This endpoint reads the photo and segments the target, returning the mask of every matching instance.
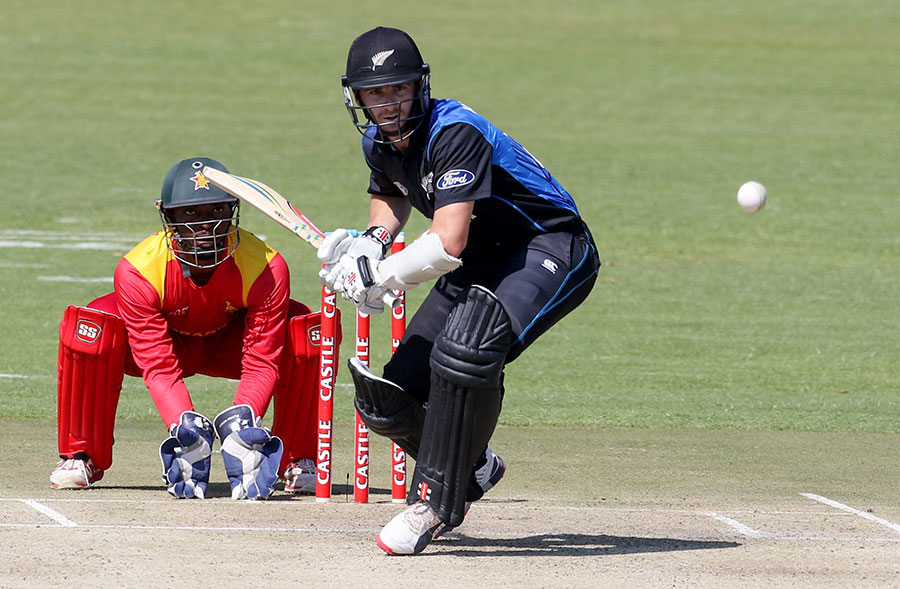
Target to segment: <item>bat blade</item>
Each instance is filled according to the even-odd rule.
[[[318,249],[325,237],[324,233],[315,226],[306,216],[275,190],[256,180],[238,176],[206,166],[202,170],[202,174],[214,185],[235,197],[255,207],[267,216],[288,229],[314,248]],[[389,291],[383,294],[383,302],[393,309],[400,304],[400,298]]]
[[[205,165],[202,171],[203,175],[214,185],[235,197],[253,206],[272,219],[298,236],[314,248],[318,248],[325,236],[308,218],[285,198],[272,188],[257,180],[238,176]]]

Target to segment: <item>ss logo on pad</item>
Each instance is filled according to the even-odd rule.
[[[76,336],[79,340],[89,344],[95,343],[99,337],[102,330],[100,326],[93,322],[82,319],[77,322],[76,329]]]

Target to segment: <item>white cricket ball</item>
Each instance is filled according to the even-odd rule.
[[[737,200],[741,207],[749,212],[754,212],[760,210],[765,206],[767,198],[767,193],[766,189],[761,183],[753,181],[749,181],[742,184],[737,193]]]

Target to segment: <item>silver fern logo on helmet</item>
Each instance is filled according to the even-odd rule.
[[[379,52],[372,56],[371,59],[373,64],[372,67],[372,71],[375,71],[376,67],[383,66],[387,58],[393,54],[395,50],[391,50]]]

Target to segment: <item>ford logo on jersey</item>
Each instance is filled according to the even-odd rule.
[[[464,186],[474,181],[475,177],[473,173],[467,170],[461,169],[455,169],[447,172],[442,175],[437,182],[436,187],[439,190],[444,190]]]

